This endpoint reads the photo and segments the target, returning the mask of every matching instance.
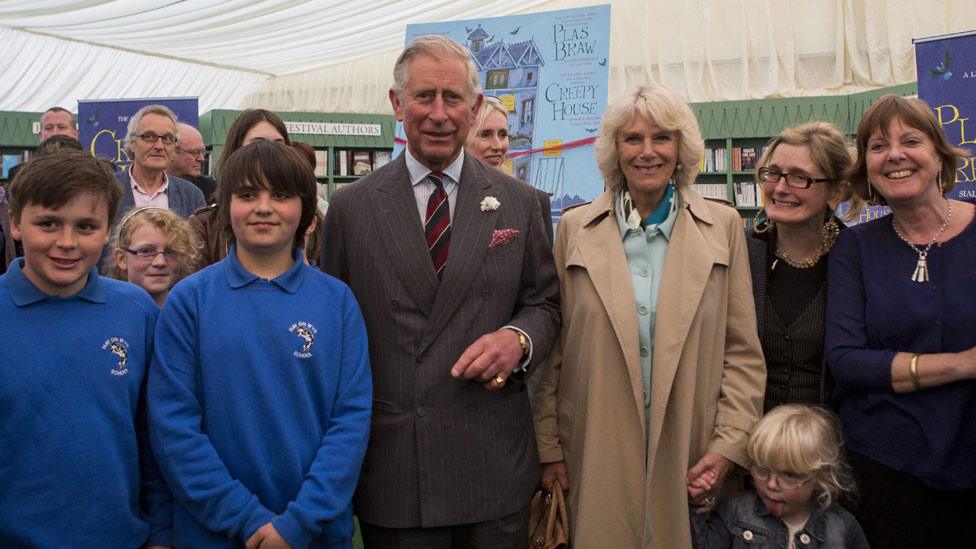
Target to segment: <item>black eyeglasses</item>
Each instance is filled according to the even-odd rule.
[[[206,149],[202,148],[198,149],[185,149],[178,146],[177,147],[176,151],[186,153],[194,157],[203,156],[205,155]]]
[[[753,466],[751,469],[751,473],[754,479],[761,482],[767,482],[771,477],[775,477],[780,487],[785,490],[796,490],[810,481],[814,477],[811,475],[801,475],[791,472],[775,472],[765,468]]]
[[[170,134],[160,135],[150,132],[138,134],[134,136],[149,144],[155,144],[157,140],[162,140],[163,144],[168,145],[172,145],[177,142],[177,138]]]
[[[775,168],[762,167],[758,171],[758,176],[759,180],[765,183],[777,183],[781,177],[785,177],[787,185],[794,188],[803,189],[809,188],[811,184],[815,183],[828,182],[833,181],[832,179],[822,178],[814,178],[801,174],[785,172]]]
[[[169,249],[158,251],[155,248],[148,247],[135,250],[127,248],[122,248],[127,252],[136,256],[140,259],[150,261],[154,260],[158,255],[162,254],[166,260],[172,260],[178,258],[179,255],[176,251]]]

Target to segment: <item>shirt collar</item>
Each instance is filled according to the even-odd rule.
[[[623,199],[627,187],[623,187],[615,193],[614,202],[614,211],[622,237],[632,230],[639,230],[649,234],[658,231],[669,241],[676,220],[680,197],[671,181],[664,197],[650,217],[651,219],[660,217],[667,210],[667,215],[660,224],[650,224],[640,228],[633,228],[624,216]]]
[[[306,266],[303,259],[302,252],[297,247],[293,251],[293,265],[289,270],[269,281],[290,294],[295,294],[299,289],[305,273],[304,269]],[[230,247],[225,263],[228,282],[231,288],[238,289],[264,279],[246,270],[240,263],[236,255],[236,243]]]
[[[164,193],[168,193],[168,185],[169,181],[168,174],[163,171],[163,184],[154,192],[151,195],[143,190],[142,186],[139,184],[134,176],[132,169],[132,165],[129,165],[128,171],[131,187],[133,192],[137,192],[143,195],[149,196],[149,198],[153,198],[158,195]]]
[[[94,303],[105,303],[107,299],[105,288],[96,268],[92,268],[88,275],[88,280],[85,286],[77,293],[71,296],[63,297],[49,295],[37,288],[22,272],[25,259],[21,257],[14,260],[10,265],[6,275],[8,288],[15,305],[22,307],[49,299],[55,300],[59,298],[63,300],[77,298]]]
[[[412,154],[408,148],[406,148],[406,163],[408,171],[410,175],[411,185],[415,186],[426,178],[432,171],[417,160]],[[454,182],[460,182],[460,178],[465,154],[462,148],[456,159],[441,172],[446,175]]]

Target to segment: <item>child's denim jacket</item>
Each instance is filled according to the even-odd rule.
[[[759,496],[752,490],[738,494],[720,502],[716,509],[708,517],[692,514],[693,537],[695,549],[736,548],[756,549],[760,548],[781,549],[787,548],[789,530],[785,522],[769,513]],[[838,506],[833,506],[825,511],[814,508],[807,523],[794,537],[795,545],[798,549],[829,548],[867,549],[869,545],[859,524],[849,512]]]

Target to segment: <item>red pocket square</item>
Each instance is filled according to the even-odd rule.
[[[519,234],[519,230],[515,229],[495,229],[489,246],[491,248],[502,245],[514,240]]]

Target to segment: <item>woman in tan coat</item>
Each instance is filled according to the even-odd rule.
[[[746,246],[736,210],[702,198],[692,188],[704,148],[695,117],[687,105],[666,88],[654,85],[634,89],[608,107],[596,145],[597,159],[608,190],[594,201],[565,212],[557,232],[555,258],[561,284],[563,323],[560,341],[532,391],[544,485],[558,480],[568,491],[572,544],[579,548],[691,547],[689,513],[710,510],[734,464],[747,466],[746,442],[760,414],[766,373],[757,333]]]

